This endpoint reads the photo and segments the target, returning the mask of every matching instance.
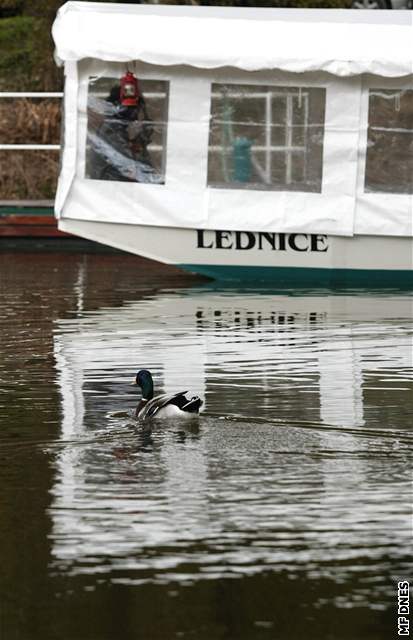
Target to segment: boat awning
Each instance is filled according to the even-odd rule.
[[[227,8],[216,11],[200,11],[198,7],[164,7],[153,5],[130,5],[81,2],[68,2],[59,9],[53,28],[57,59],[62,62],[77,61],[87,58],[123,62],[135,60],[158,65],[188,65],[198,68],[211,69],[229,66],[248,71],[277,69],[290,72],[326,71],[337,76],[350,76],[366,73],[387,77],[401,77],[413,74],[413,12],[368,12],[347,10],[311,12],[296,10],[237,9]],[[379,14],[371,17],[364,14]]]

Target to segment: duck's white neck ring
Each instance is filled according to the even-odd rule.
[[[148,402],[148,399],[144,398],[141,399],[143,400],[141,401]]]

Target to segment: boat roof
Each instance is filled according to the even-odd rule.
[[[347,76],[370,73],[386,77],[397,77],[413,74],[413,11],[386,11],[247,8],[119,4],[70,1],[59,9],[53,28],[57,59],[63,62],[77,61],[87,58],[121,62],[136,60],[157,65],[187,65],[203,69],[230,67],[251,71],[278,69],[291,72],[326,71],[339,76]]]

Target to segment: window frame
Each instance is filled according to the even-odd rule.
[[[398,192],[370,191],[366,191],[365,187],[367,163],[368,138],[369,120],[369,99],[371,91],[390,90],[413,90],[413,82],[411,78],[376,78],[371,76],[363,79],[361,106],[362,112],[360,131],[358,174],[358,182],[357,197],[363,196],[375,198],[389,196],[397,198],[410,198],[413,194]]]
[[[386,78],[369,75],[363,77],[361,94],[360,138],[358,148],[358,162],[356,200],[356,209],[354,233],[364,235],[413,235],[413,195],[404,193],[365,191],[366,170],[368,136],[369,90],[386,90],[413,89],[413,77],[409,76],[401,78]],[[374,225],[372,225],[371,212],[374,212]],[[396,227],[399,231],[395,233]]]
[[[263,101],[263,112],[266,121],[259,125],[263,130],[265,138],[265,145],[252,145],[250,149],[265,154],[265,167],[260,169],[263,175],[262,182],[247,182],[243,184],[234,180],[226,182],[217,182],[209,180],[209,168],[211,148],[215,154],[222,150],[222,145],[208,145],[208,157],[207,188],[220,189],[238,189],[264,191],[272,191],[310,193],[322,193],[323,177],[323,149],[324,145],[327,96],[327,91],[325,87],[317,86],[310,86],[308,82],[299,86],[275,84],[264,84],[256,85],[250,82],[244,82],[242,87],[250,87],[257,86],[256,94],[245,94],[245,100],[257,99]],[[309,107],[309,90],[321,90],[324,94],[324,120],[321,125],[313,125],[322,128],[323,136],[320,169],[320,189],[300,189],[299,183],[292,187],[287,186],[296,184],[292,178],[293,158],[294,153],[301,153],[306,160],[307,156],[307,145],[294,145],[292,140],[293,128],[293,99],[298,96],[300,100],[304,100],[304,112],[308,117]],[[285,110],[286,116],[285,129],[286,145],[275,145],[272,138],[272,106],[276,97],[285,99]],[[271,183],[270,179],[274,153],[282,154],[285,159],[285,180],[281,183]],[[216,83],[211,82],[210,124],[215,119],[212,109],[214,86],[220,84],[227,87],[235,83],[229,82]],[[304,127],[306,141],[311,123],[305,122]],[[268,90],[261,95],[259,91],[260,86]],[[308,186],[308,181],[301,184]],[[255,124],[251,120],[251,125]]]
[[[156,151],[162,151],[159,174],[163,181],[157,182],[149,182],[129,181],[138,184],[150,184],[157,187],[164,186],[166,181],[167,165],[167,150],[169,111],[170,80],[141,76],[141,80],[147,82],[161,82],[165,83],[165,103],[163,107],[164,126],[162,133],[162,141],[161,145],[149,144],[148,149],[149,153]],[[96,180],[104,182],[127,182],[127,180],[119,180],[104,178],[93,178],[87,173],[88,165],[89,109],[90,87],[93,79],[111,79],[115,81],[120,80],[121,75],[117,74],[113,69],[106,76],[99,72],[98,76],[91,74],[87,77],[86,88],[86,137],[84,149],[81,154],[82,161],[78,169],[81,176],[86,180]],[[145,101],[150,95],[150,91],[145,91]],[[150,111],[150,104],[147,105]]]
[[[371,129],[370,120],[370,101],[372,92],[376,92],[380,95],[383,91],[387,91],[392,95],[388,96],[396,100],[397,93],[403,91],[410,91],[413,99],[413,85],[411,88],[399,87],[390,89],[382,86],[380,89],[372,88],[368,89],[367,137],[366,142],[365,173],[364,186],[364,193],[377,193],[381,194],[390,193],[396,195],[413,195],[413,187],[411,191],[399,191],[390,189],[390,184],[386,184],[386,189],[375,189],[367,185],[367,170],[369,150],[369,129]],[[413,136],[413,122],[410,135]],[[412,157],[412,174],[413,172],[413,155]],[[400,111],[400,106],[398,110]]]

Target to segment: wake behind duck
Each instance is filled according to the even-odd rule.
[[[199,414],[199,410],[203,403],[201,399],[196,395],[189,399],[186,396],[187,391],[180,392],[172,394],[166,394],[154,396],[154,388],[152,374],[147,370],[143,369],[137,372],[135,381],[132,384],[139,386],[142,391],[142,398],[136,407],[135,416],[141,420],[152,418],[160,419],[171,418],[178,418],[189,419]]]

